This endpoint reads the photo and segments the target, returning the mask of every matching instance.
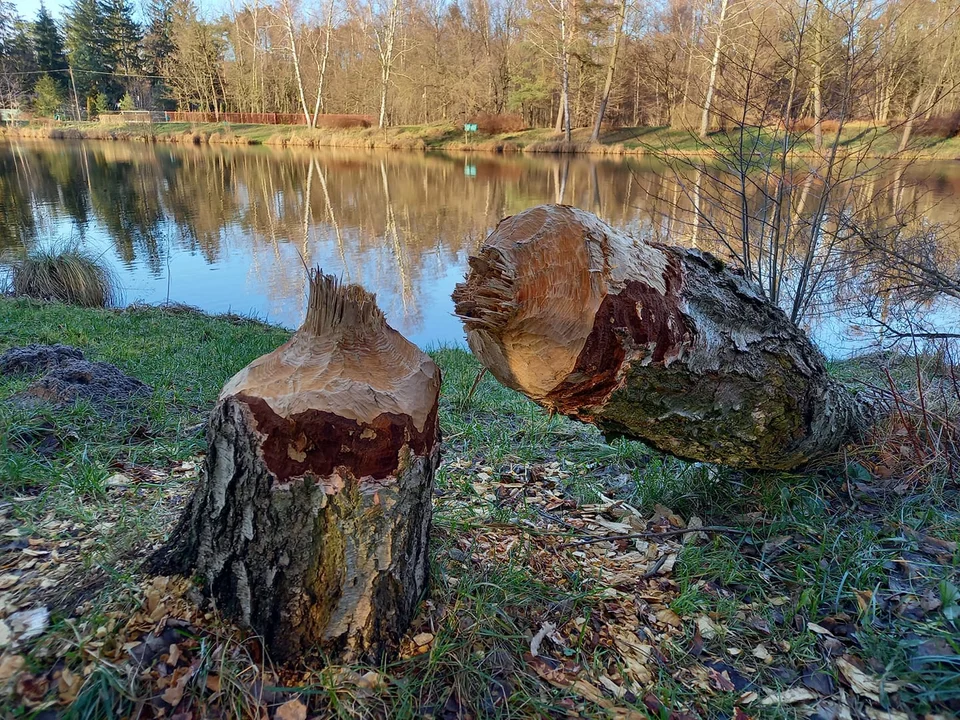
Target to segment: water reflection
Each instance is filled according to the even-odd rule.
[[[182,302],[213,312],[250,312],[291,327],[301,322],[305,284],[304,265],[318,265],[374,290],[391,323],[420,345],[458,341],[463,336],[448,296],[463,274],[467,258],[501,218],[542,202],[564,202],[591,210],[616,227],[661,240],[723,251],[702,221],[724,190],[704,172],[692,170],[680,179],[654,162],[595,160],[589,158],[456,156],[350,151],[304,151],[248,148],[57,142],[0,144],[0,255],[12,256],[54,239],[80,241],[118,267],[127,301]],[[910,207],[937,221],[952,222],[960,215],[960,167],[927,165],[874,176],[856,186],[875,206]],[[811,175],[797,176],[794,212],[802,215],[817,196]]]

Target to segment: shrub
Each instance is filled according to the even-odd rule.
[[[468,120],[469,123],[477,124],[479,132],[490,135],[514,132],[518,132],[526,128],[523,118],[518,114],[503,114],[481,113]]]
[[[108,307],[118,302],[117,282],[113,273],[96,259],[79,249],[37,250],[12,266],[10,276],[10,286],[15,296],[24,296],[47,300],[53,300],[85,307]]]
[[[812,133],[815,123],[814,117],[806,116],[793,120],[790,124],[790,131],[798,133]],[[840,126],[838,120],[823,119],[820,124],[821,129],[825,134],[836,133]]]
[[[917,123],[914,131],[917,135],[947,139],[960,135],[960,111],[955,111],[949,114],[932,116],[928,119],[921,122]]]
[[[333,128],[337,129],[356,128],[369,128],[374,124],[374,120],[371,116],[361,115],[339,114],[324,114],[317,117],[317,127]]]

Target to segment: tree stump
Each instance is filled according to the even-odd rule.
[[[457,314],[463,320],[471,350],[499,381],[552,410],[595,425],[609,435],[632,437],[680,458],[754,469],[790,469],[835,450],[870,426],[877,407],[872,400],[856,396],[827,374],[824,356],[794,324],[754,286],[711,255],[699,251],[643,242],[617,232],[589,213],[565,205],[537,206],[501,222],[471,262],[469,276],[453,293]]]
[[[394,648],[410,622],[427,586],[433,476],[439,460],[438,398],[441,380],[439,369],[429,357],[387,325],[374,297],[358,286],[344,286],[318,270],[311,274],[308,312],[303,326],[281,348],[252,362],[225,385],[207,426],[208,451],[199,487],[166,544],[147,564],[152,573],[197,575],[220,611],[261,635],[273,659],[284,662],[316,650],[346,661],[360,658],[375,661]]]

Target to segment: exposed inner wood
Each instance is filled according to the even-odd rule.
[[[608,434],[634,437],[680,457],[748,468],[792,468],[835,449],[868,425],[876,409],[827,375],[824,357],[798,328],[754,287],[714,257],[699,251],[643,242],[611,229],[591,214],[566,206],[551,205],[534,208],[502,221],[470,263],[470,274],[454,293],[457,314],[463,319],[471,349],[500,382],[520,391],[546,407],[598,426]]]
[[[166,546],[148,563],[153,571],[197,575],[221,611],[263,636],[274,660],[291,661],[315,650],[345,660],[364,658],[378,661],[397,645],[426,589],[433,476],[439,461],[438,405],[441,373],[431,359],[387,325],[371,294],[356,286],[345,286],[318,271],[313,274],[306,322],[289,342],[245,368],[226,384],[208,425],[208,452],[200,485]]]

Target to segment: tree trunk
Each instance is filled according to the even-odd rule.
[[[219,610],[262,636],[273,658],[281,662],[319,651],[342,660],[366,659],[376,661],[396,646],[411,620],[427,584],[432,483],[439,456],[438,403],[440,372],[431,359],[387,325],[372,296],[358,286],[344,286],[317,271],[311,277],[310,300],[305,324],[285,345],[245,367],[225,385],[208,424],[208,450],[201,483],[166,545],[147,562],[151,572],[198,575]]]
[[[763,299],[761,292],[714,257],[700,251],[646,243],[618,233],[590,214],[568,206],[539,206],[502,221],[470,264],[468,279],[453,292],[457,315],[463,319],[472,351],[500,382],[521,392],[547,408],[595,425],[607,434],[631,437],[681,458],[745,468],[791,469],[833,450],[869,426],[873,407],[827,375],[824,357],[780,309]]]
[[[817,152],[823,149],[823,104],[822,100],[823,78],[823,34],[824,12],[822,0],[817,0],[815,15],[815,43],[813,77],[814,133],[814,145]]]
[[[598,142],[602,124],[609,100],[618,57],[626,11],[627,0],[621,0],[618,11],[613,45],[608,64],[604,87],[596,117],[593,131],[591,137],[591,142]]]
[[[909,113],[904,125],[900,141],[898,147],[898,152],[903,153],[908,146],[912,131],[914,125],[918,115],[920,106],[923,89],[921,85],[917,90],[912,102]]]
[[[701,119],[699,134],[700,138],[706,138],[709,132],[710,116],[713,97],[715,90],[717,73],[722,49],[723,29],[729,0],[721,0],[721,4],[714,49]]]

